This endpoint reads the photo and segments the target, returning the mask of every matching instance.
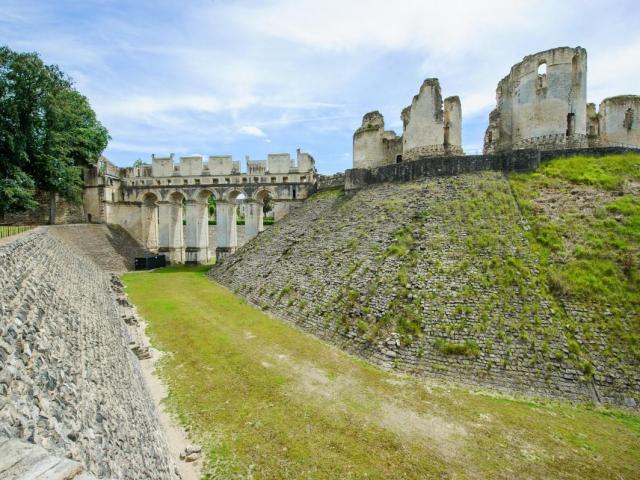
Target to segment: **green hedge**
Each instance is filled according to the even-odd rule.
[[[32,226],[16,225],[0,225],[0,238],[4,238],[10,236],[27,231],[35,227]]]

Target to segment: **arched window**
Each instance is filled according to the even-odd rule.
[[[538,72],[536,86],[538,91],[547,87],[547,65],[546,61],[544,61],[539,64],[537,72]]]
[[[538,69],[538,75],[546,75],[547,73],[547,63],[545,62],[543,62],[539,64]]]

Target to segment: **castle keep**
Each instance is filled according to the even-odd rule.
[[[496,90],[496,108],[491,112],[484,140],[484,154],[531,148],[542,150],[565,148],[578,148],[640,145],[640,129],[638,125],[640,97],[631,95],[606,98],[600,105],[600,110],[597,114],[594,103],[587,105],[586,97],[587,75],[587,51],[582,48],[561,47],[526,56],[523,60],[512,67],[510,73],[500,81]]]

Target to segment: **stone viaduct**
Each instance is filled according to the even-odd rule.
[[[202,263],[210,259],[208,228],[210,196],[215,199],[217,248],[215,254],[218,259],[234,252],[238,246],[237,233],[237,209],[240,197],[245,199],[245,234],[250,239],[263,230],[263,205],[268,198],[272,201],[275,221],[286,215],[291,207],[315,192],[317,176],[313,157],[298,150],[296,162],[287,154],[269,154],[267,160],[251,160],[247,157],[247,172],[241,173],[239,161],[234,161],[231,156],[210,156],[206,163],[201,156],[181,157],[179,164],[175,164],[173,155],[166,157],[152,156],[152,164],[119,169],[103,158],[96,168],[87,172],[85,180],[84,206],[88,222],[102,222],[120,225],[151,251],[165,253],[171,263]]]

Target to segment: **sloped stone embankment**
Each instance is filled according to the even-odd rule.
[[[480,173],[371,186],[350,194],[337,191],[322,192],[307,200],[300,209],[252,241],[209,272],[211,278],[227,286],[256,305],[316,335],[387,368],[547,396],[600,401],[635,406],[640,396],[640,370],[605,353],[615,347],[607,336],[595,329],[590,339],[568,332],[566,326],[580,320],[572,317],[575,312],[553,296],[539,273],[539,258],[527,239],[527,226],[511,193],[509,181],[499,172]],[[576,344],[591,357],[594,372],[590,377],[575,358]]]
[[[51,454],[77,461],[98,478],[139,479],[174,479],[175,472],[153,403],[146,388],[135,356],[130,349],[130,338],[111,284],[111,277],[88,258],[80,255],[52,233],[52,229],[41,228],[0,247],[0,436],[24,440],[42,447]]]

